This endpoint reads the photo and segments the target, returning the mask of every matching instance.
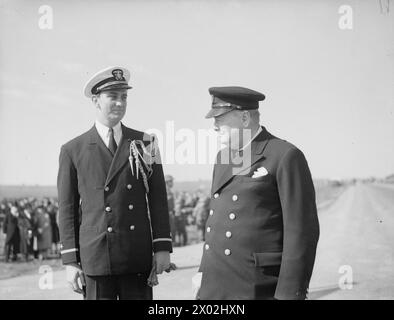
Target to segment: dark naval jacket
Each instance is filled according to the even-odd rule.
[[[122,126],[122,138],[114,156],[113,156],[100,137],[95,126],[85,133],[62,146],[60,154],[58,178],[59,216],[59,228],[62,247],[61,253],[64,264],[80,263],[84,272],[88,275],[116,275],[150,271],[152,266],[152,253],[159,251],[172,251],[167,202],[167,197],[162,166],[159,162],[153,164],[153,172],[148,180],[149,190],[147,195],[141,173],[137,180],[135,168],[133,176],[129,160],[129,151],[131,140],[144,140],[144,133]],[[144,145],[150,145],[149,141]]]
[[[319,228],[313,183],[307,162],[302,152],[293,145],[272,135],[262,126],[262,131],[242,153],[243,163],[238,172],[234,171],[237,167],[236,160],[229,164],[222,164],[226,150],[219,152],[217,162],[214,166],[210,214],[207,221],[206,238],[200,269],[202,280],[199,295],[200,299],[305,299],[311,277],[319,234]]]

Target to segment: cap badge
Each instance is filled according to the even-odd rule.
[[[123,71],[120,69],[114,69],[112,72],[113,77],[114,75],[115,80],[120,81],[125,81],[125,78],[123,76]]]

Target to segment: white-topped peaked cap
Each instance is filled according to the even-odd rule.
[[[101,92],[106,90],[121,89],[130,89],[132,88],[128,83],[130,79],[130,72],[126,68],[117,66],[112,66],[104,69],[98,72],[89,79],[85,85],[83,91],[85,96],[89,98],[93,95]]]

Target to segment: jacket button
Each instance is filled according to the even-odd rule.
[[[238,196],[237,195],[233,195],[232,198],[233,201],[237,201],[238,200]]]
[[[229,216],[230,219],[233,220],[237,217],[236,216],[234,213],[230,213]]]
[[[215,192],[214,197],[216,200],[219,196],[219,194],[217,193],[216,194]]]
[[[111,210],[111,206],[110,208],[109,206],[105,208],[106,213],[107,212],[111,212],[112,208]]]
[[[132,189],[132,185],[130,184],[128,184],[127,187],[128,190]]]
[[[113,228],[112,227],[108,227],[107,230],[110,234],[113,230]]]
[[[133,205],[131,204],[128,206],[129,210],[133,210]]]
[[[130,230],[134,230],[135,228],[134,224],[133,226],[132,224],[130,227]]]
[[[205,249],[208,250],[209,248],[209,244],[205,244]]]
[[[211,227],[207,227],[206,231],[209,232],[211,231]]]
[[[225,252],[224,250],[225,255],[229,256],[231,254],[231,250],[229,249],[225,249]]]
[[[232,233],[229,231],[226,232],[226,237],[229,238],[232,236]]]
[[[214,212],[212,209],[209,211],[209,215],[212,216]]]
[[[109,191],[109,187],[107,186],[103,189],[107,192]]]

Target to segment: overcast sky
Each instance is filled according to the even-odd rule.
[[[207,89],[212,86],[241,85],[263,92],[267,99],[260,104],[261,122],[272,133],[295,144],[306,154],[313,177],[318,178],[382,177],[394,173],[394,4],[389,13],[382,11],[378,1],[142,1],[1,1],[0,8],[0,184],[32,184],[55,185],[59,151],[62,144],[92,127],[96,114],[93,105],[82,93],[83,86],[90,76],[106,66],[119,65],[130,68],[132,89],[129,93],[128,110],[123,123],[138,130],[158,129],[165,134],[166,125],[173,123],[175,132],[183,128],[194,130],[212,128],[212,120],[203,119],[212,102]],[[177,181],[211,179],[212,164],[164,164],[165,173],[172,174]],[[353,29],[341,30],[337,24],[342,15],[338,10],[343,4],[353,8]],[[39,29],[40,5],[49,5],[53,10],[53,29]]]

